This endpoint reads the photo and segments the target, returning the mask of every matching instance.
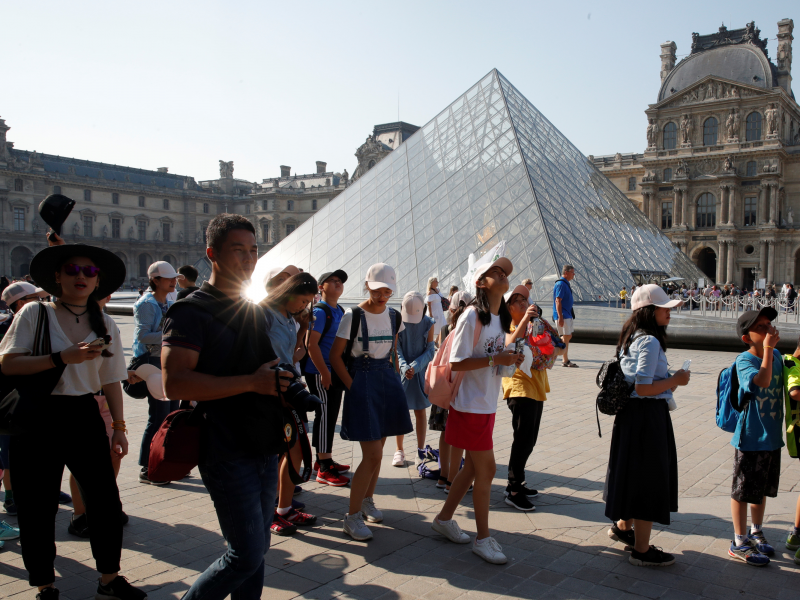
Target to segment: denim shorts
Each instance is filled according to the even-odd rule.
[[[389,360],[360,357],[355,359],[350,371],[353,381],[351,388],[344,394],[341,433],[342,439],[350,441],[373,441],[388,437],[407,434],[413,431],[405,394],[398,374]]]

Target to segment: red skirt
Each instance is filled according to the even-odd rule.
[[[493,449],[493,432],[496,414],[481,414],[460,412],[451,405],[446,423],[445,438],[446,443],[456,448],[473,451],[484,451]]]

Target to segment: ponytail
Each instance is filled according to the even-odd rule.
[[[89,321],[92,330],[98,337],[107,339],[108,335],[108,331],[106,325],[103,312],[94,296],[92,294],[87,300],[87,305]],[[102,357],[113,357],[112,353],[106,349],[102,351]]]

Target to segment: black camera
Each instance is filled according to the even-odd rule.
[[[314,410],[314,406],[323,404],[323,401],[318,397],[310,393],[293,366],[286,363],[281,363],[274,368],[279,371],[285,371],[291,373],[292,375],[288,388],[282,392],[283,398],[297,411],[303,413]]]

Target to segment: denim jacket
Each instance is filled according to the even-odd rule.
[[[669,367],[666,356],[657,339],[651,335],[638,335],[630,345],[627,355],[621,353],[621,367],[626,381],[630,384],[650,384],[670,377]],[[672,390],[668,389],[660,394],[651,397],[664,399],[668,401],[673,398]],[[635,389],[631,394],[631,398],[640,398]]]
[[[145,292],[136,302],[133,309],[135,325],[132,348],[134,357],[138,357],[144,354],[149,350],[154,357],[160,356],[161,348],[163,312],[151,292]],[[167,300],[167,306],[171,306],[174,302]]]

